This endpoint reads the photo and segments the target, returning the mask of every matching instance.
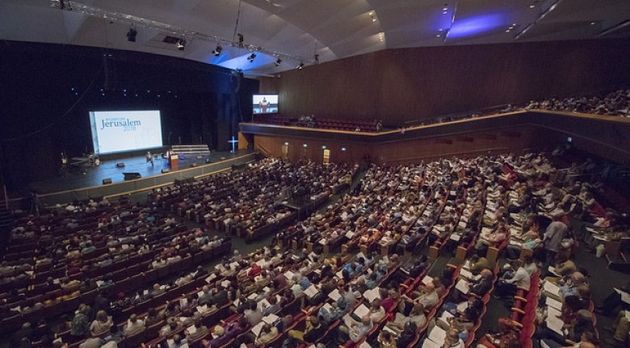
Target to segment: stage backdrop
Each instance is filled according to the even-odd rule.
[[[357,56],[286,72],[277,77],[261,79],[261,93],[279,94],[280,112],[291,117],[306,114],[324,118],[359,119],[382,119],[385,125],[399,125],[405,122],[511,103],[525,103],[532,99],[554,96],[569,96],[585,92],[598,92],[630,83],[630,40],[603,39],[595,41],[575,41],[456,46],[420,48],[392,49]]]
[[[62,150],[70,156],[79,156],[83,152],[92,151],[89,111],[141,110],[160,110],[162,118],[163,144],[208,144],[212,149],[229,150],[228,138],[237,135],[238,123],[243,119],[249,119],[252,111],[251,96],[258,92],[258,81],[244,78],[239,74],[223,68],[176,58],[133,52],[74,46],[3,41],[0,45],[0,99],[1,108],[0,127],[0,158],[7,183],[13,191],[22,188],[29,182],[56,175]]]

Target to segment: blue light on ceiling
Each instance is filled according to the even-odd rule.
[[[448,39],[467,38],[487,33],[496,30],[496,29],[505,27],[506,19],[503,14],[495,13],[480,15],[464,18],[456,18],[452,26],[448,32]]]
[[[255,70],[272,64],[276,61],[276,57],[261,52],[257,52],[255,58],[251,63],[248,59],[252,52],[243,52],[243,54],[219,63],[217,65],[230,69],[234,70],[239,69],[243,71]]]

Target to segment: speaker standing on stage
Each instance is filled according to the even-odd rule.
[[[149,150],[146,154],[146,162],[148,163],[150,162],[153,168],[154,164],[153,157],[150,151]]]

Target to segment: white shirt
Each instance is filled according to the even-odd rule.
[[[518,287],[516,288],[522,289],[526,291],[529,291],[530,287],[530,276],[526,269],[522,266],[517,269],[517,270],[514,275],[511,279],[506,280],[506,282],[510,284],[514,284]]]

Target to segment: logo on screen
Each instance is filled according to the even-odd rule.
[[[106,128],[124,128],[124,131],[135,131],[137,126],[141,126],[141,120],[131,120],[127,118],[106,118],[101,121],[102,122],[101,129],[102,130]]]

